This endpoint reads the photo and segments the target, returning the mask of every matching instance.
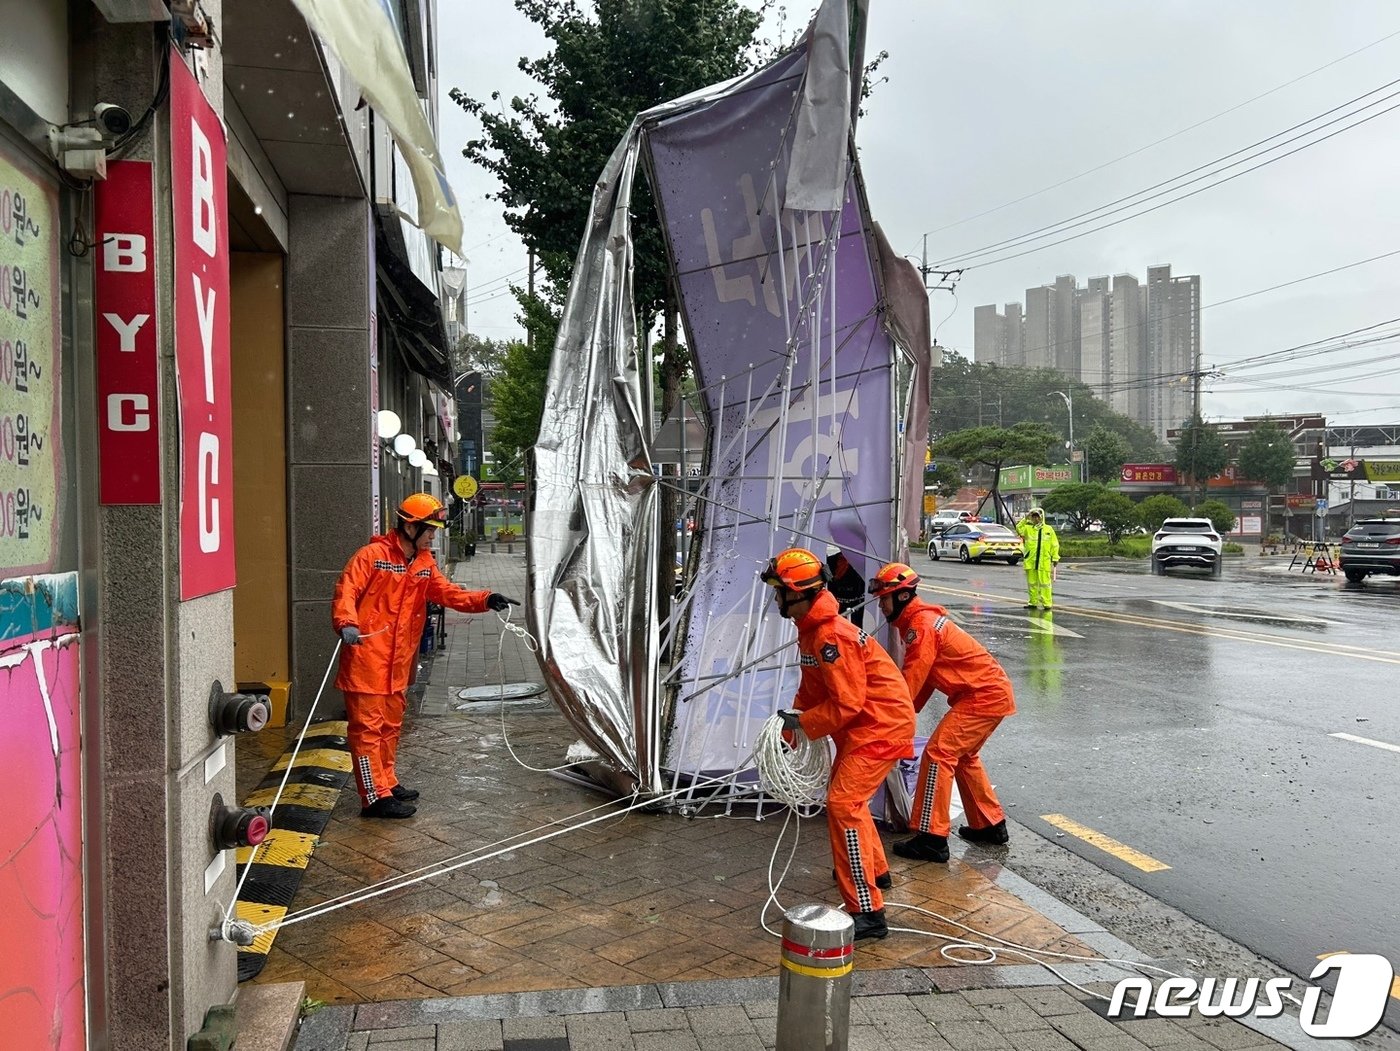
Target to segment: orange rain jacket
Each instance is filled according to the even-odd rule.
[[[428,601],[469,613],[486,612],[489,591],[472,591],[457,586],[441,573],[430,551],[418,552],[412,561],[407,563],[395,532],[376,537],[351,557],[336,584],[332,607],[332,622],[337,633],[347,625],[359,628],[363,640],[354,646],[342,646],[340,668],[334,685],[342,691],[387,696],[405,691],[425,626]]]
[[[879,643],[840,615],[838,600],[826,589],[819,593],[807,614],[797,622],[801,681],[792,706],[800,712],[803,732],[812,740],[831,735],[840,757],[855,752],[872,758],[893,759],[912,758],[915,717],[909,693],[896,665]]]
[[[936,688],[947,695],[949,706],[956,706],[970,714],[1007,717],[1016,711],[1010,680],[1000,665],[979,642],[953,622],[946,609],[914,597],[893,623],[906,645],[903,674],[914,701],[914,711],[921,711]]]

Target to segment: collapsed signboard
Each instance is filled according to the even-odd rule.
[[[619,790],[658,794],[686,780],[725,777],[740,768],[762,721],[791,699],[797,676],[791,626],[778,618],[756,571],[783,548],[839,546],[863,576],[907,551],[907,532],[917,528],[924,442],[904,446],[899,433],[894,363],[907,353],[916,366],[905,418],[907,434],[926,434],[928,336],[925,292],[916,271],[891,253],[870,218],[852,142],[865,4],[826,0],[802,44],[758,72],[640,114],[600,177],[553,358],[534,467],[528,611],[555,699]],[[657,200],[698,389],[690,404],[708,423],[695,545],[695,584],[664,625],[657,618],[656,582],[661,500],[651,429],[650,362],[639,359],[630,288],[632,257],[628,203],[638,164],[643,165]],[[659,665],[664,644],[672,662]]]

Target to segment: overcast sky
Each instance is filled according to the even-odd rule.
[[[872,0],[867,53],[891,52],[857,135],[872,211],[898,249],[916,256],[928,231],[930,260],[950,258],[1085,212],[1268,137],[1400,78],[1400,34],[1400,5],[1384,0],[1321,5],[1314,0],[1105,0],[1056,4],[917,0]],[[971,355],[974,305],[1024,300],[1024,290],[1069,273],[1080,279],[1127,272],[1144,281],[1147,265],[1170,262],[1176,273],[1201,275],[1203,362],[1227,369],[1234,360],[1304,344],[1400,316],[1400,255],[1235,303],[1208,305],[1400,248],[1400,114],[1400,108],[1287,158],[1144,216],[1024,257],[967,271],[955,293],[933,292],[932,312],[939,342]],[[524,279],[525,250],[503,223],[492,177],[461,157],[461,148],[481,127],[445,97],[452,86],[478,97],[529,93],[534,86],[515,66],[519,57],[542,55],[548,42],[507,0],[439,0],[443,153],[465,214],[472,331],[500,339],[520,334],[505,281]],[[1384,342],[1210,381],[1203,405],[1207,418],[1319,410],[1344,423],[1400,421],[1400,349]],[[1195,124],[1377,41],[1374,46],[1158,146],[1009,207],[1001,207]],[[789,4],[790,22],[805,23],[817,1]]]

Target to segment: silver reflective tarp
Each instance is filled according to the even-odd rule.
[[[759,563],[784,546],[838,544],[864,573],[907,551],[907,521],[917,522],[925,422],[913,415],[918,450],[900,450],[894,365],[901,352],[916,360],[913,397],[927,407],[927,305],[916,273],[891,253],[871,223],[850,135],[862,52],[849,36],[865,22],[865,0],[826,0],[801,44],[760,71],[639,114],[599,178],[554,352],[531,478],[528,614],[544,671],[558,706],[602,764],[588,772],[616,791],[662,792],[682,776],[720,776],[739,768],[758,723],[791,694],[792,660],[763,662],[763,652],[791,639],[791,626],[770,616],[771,599],[754,578]],[[697,382],[691,405],[708,426],[693,591],[678,602],[672,623],[659,626],[656,595],[661,501],[653,448],[650,362],[639,352],[632,297],[633,252],[628,207],[638,163],[643,163],[657,201]],[[675,666],[659,667],[664,630]]]

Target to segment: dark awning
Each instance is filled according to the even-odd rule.
[[[435,292],[425,286],[408,265],[402,252],[401,223],[396,213],[381,206],[376,211],[376,273],[380,314],[409,367],[448,391],[452,390],[450,360],[441,308]]]

